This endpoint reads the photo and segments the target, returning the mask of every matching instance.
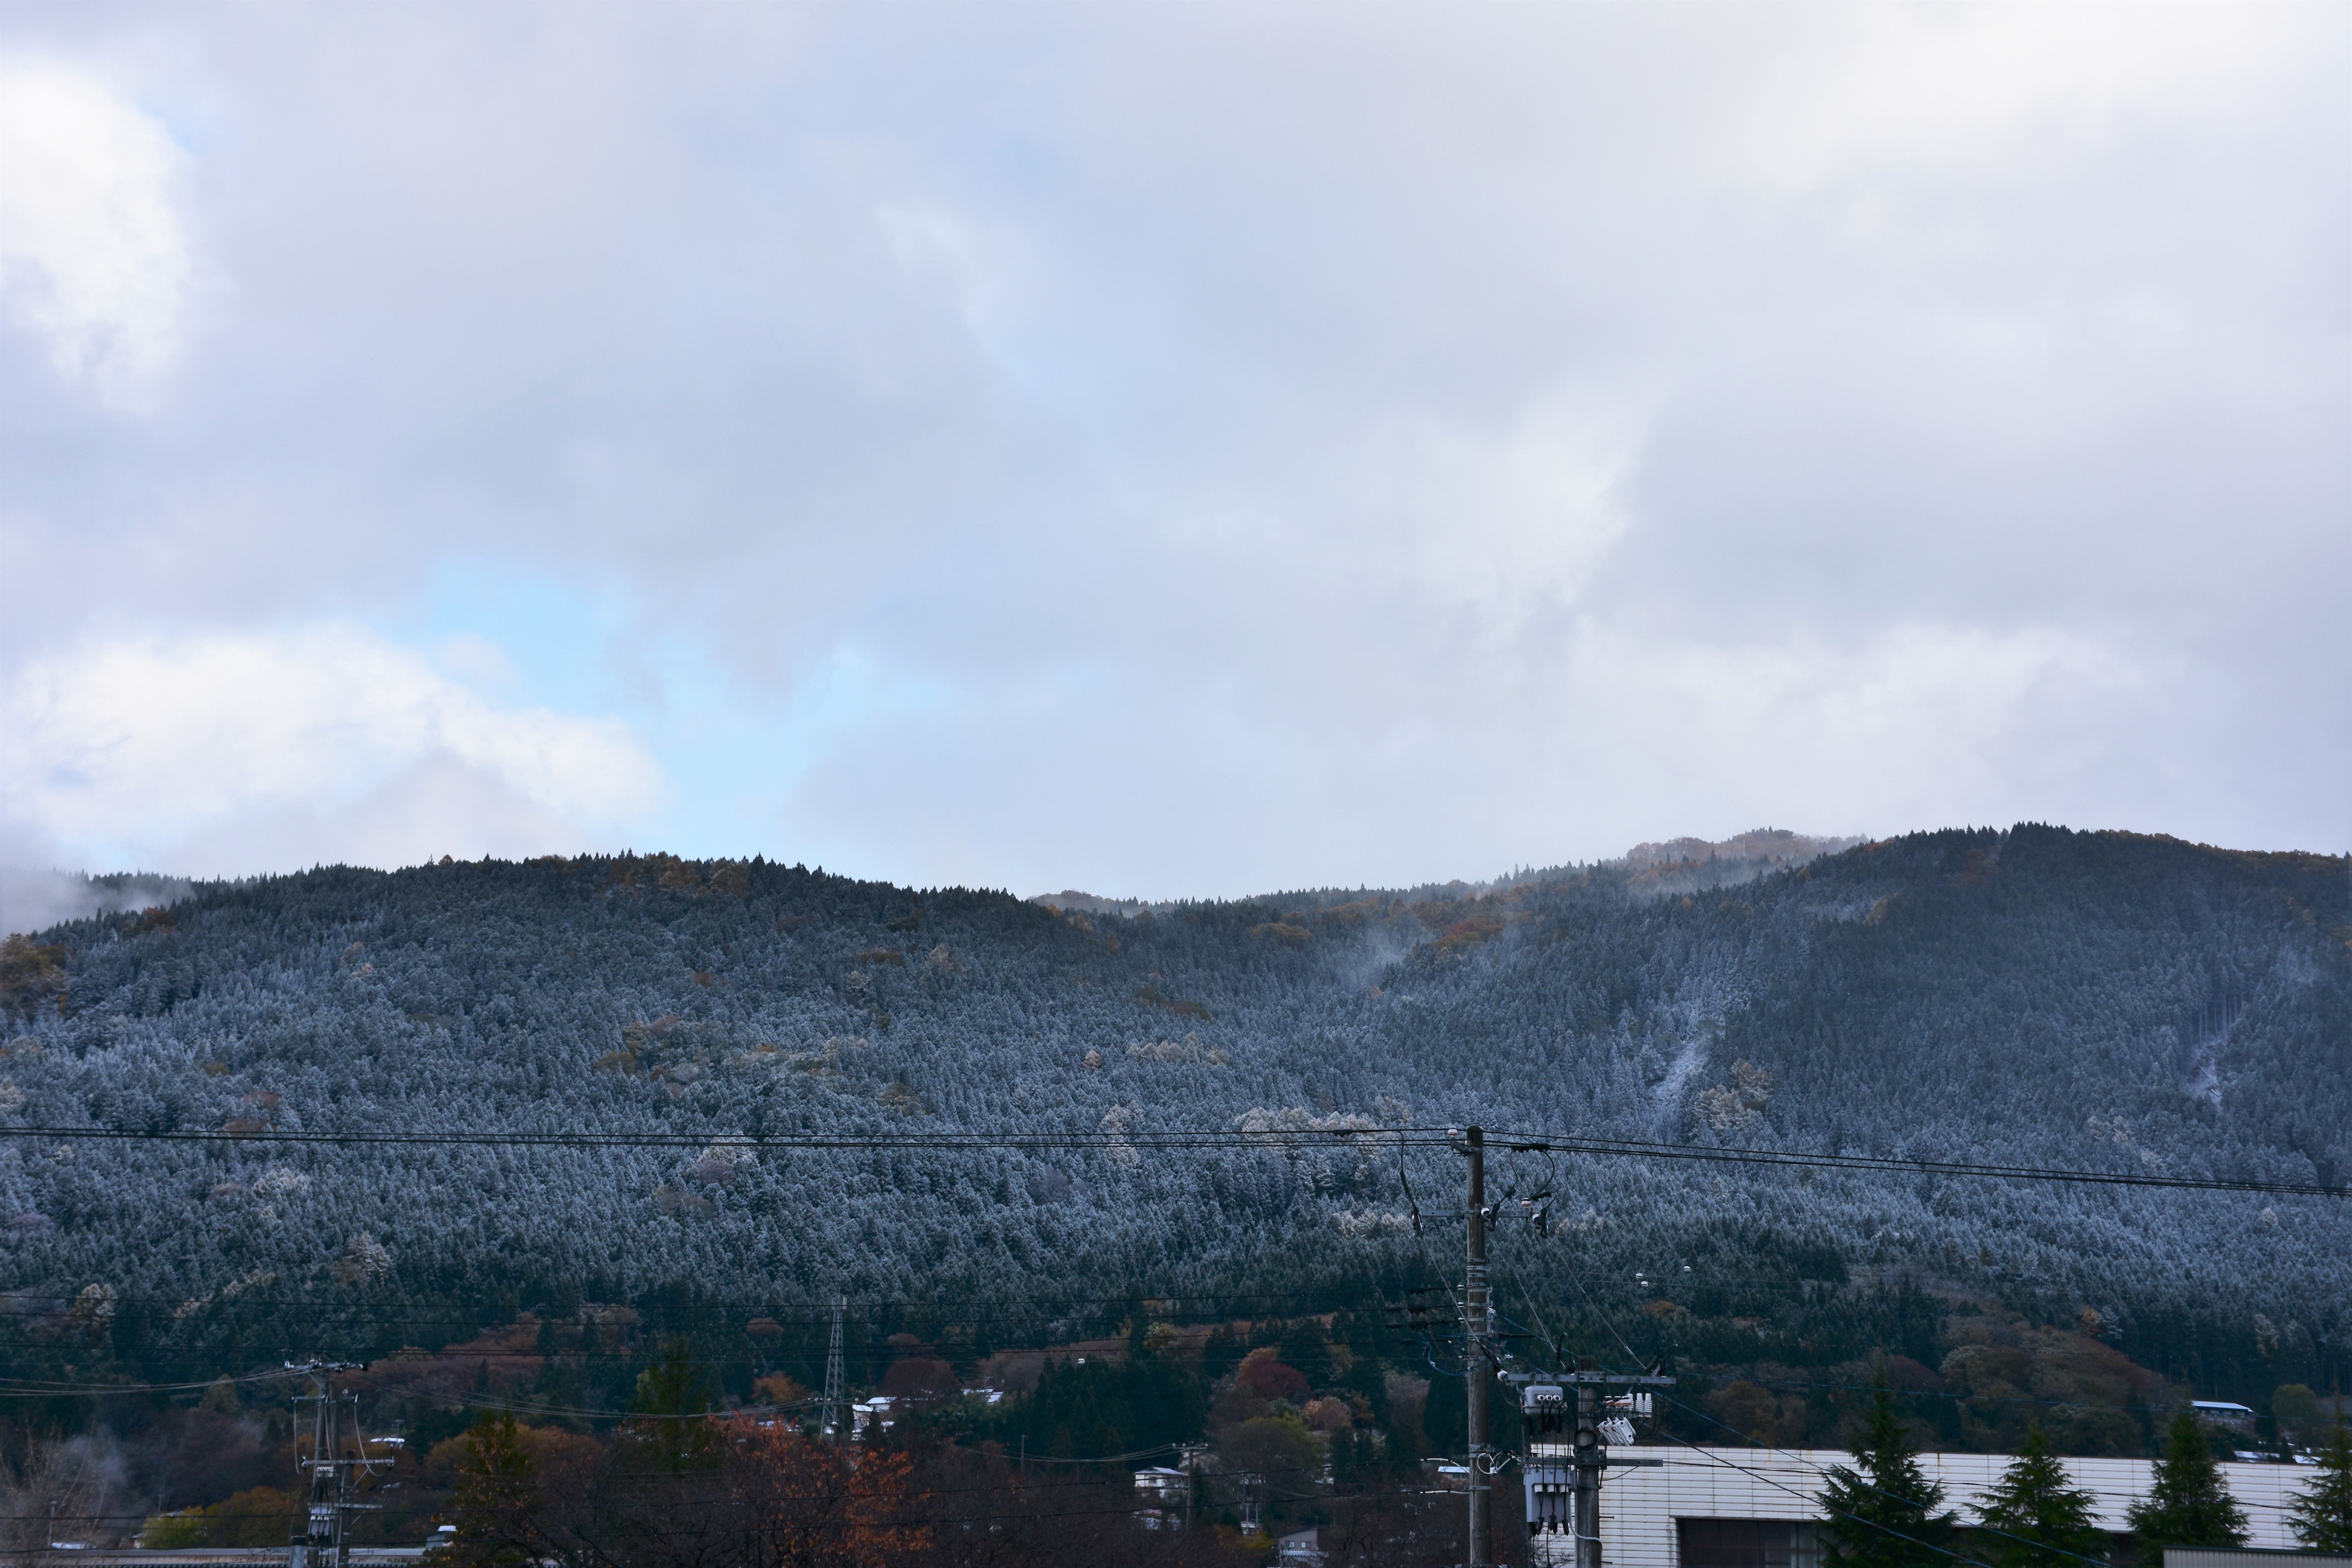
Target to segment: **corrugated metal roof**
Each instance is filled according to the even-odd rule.
[[[2166,1547],[2163,1553],[2163,1568],[2254,1568],[2258,1563],[2261,1568],[2352,1568],[2352,1554],[2263,1549],[2194,1548]]]
[[[1784,1450],[1655,1445],[1629,1451],[1666,1461],[1659,1468],[1612,1471],[1601,1489],[1604,1568],[1678,1568],[1675,1519],[1710,1518],[1819,1521],[1823,1516],[1816,1501],[1830,1465],[1851,1465],[1852,1456],[1837,1450]],[[2289,1529],[2287,1508],[2316,1472],[2295,1465],[2225,1463],[2219,1466],[2236,1501],[2246,1510],[2254,1545],[2294,1555],[2273,1568],[2303,1568],[2320,1560],[2294,1551],[2299,1543]],[[2098,1528],[2116,1534],[2127,1531],[2126,1509],[2149,1490],[2151,1465],[2146,1458],[2063,1458],[2072,1483],[2095,1494]],[[1956,1509],[1964,1523],[1975,1523],[1975,1506],[2012,1461],[2012,1456],[1922,1452],[1917,1458],[1927,1477],[1946,1487],[1946,1506]]]

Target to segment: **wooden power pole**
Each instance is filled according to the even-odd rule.
[[[1489,1544],[1488,1396],[1491,1367],[1488,1345],[1488,1287],[1486,1248],[1486,1203],[1483,1130],[1474,1125],[1466,1130],[1465,1152],[1468,1161],[1467,1244],[1465,1302],[1467,1352],[1465,1400],[1467,1414],[1468,1527],[1467,1568],[1486,1568],[1491,1562]]]

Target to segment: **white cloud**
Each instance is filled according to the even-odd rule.
[[[1812,14],[1834,26],[1798,32],[1805,47],[1770,50],[1727,98],[1738,133],[1717,140],[1712,149],[1760,189],[1789,195],[1865,171],[1911,184],[1924,173],[1957,166],[2011,168],[2058,126],[2110,132],[2116,117],[2154,110],[2172,119],[2229,106],[2242,111],[2242,96],[2292,54],[2325,46],[2326,21],[2287,6],[2140,6],[2121,12],[2095,6],[1981,5],[1939,7],[1855,6]]]
[[[1403,884],[1612,854],[1673,828],[1721,835],[1769,824],[1843,833],[2053,817],[2104,826],[2129,820],[2140,800],[2108,781],[2181,675],[2176,663],[2116,637],[2062,627],[1907,623],[1849,640],[1806,633],[1705,639],[1608,609],[1575,616],[1563,634],[1494,644],[1469,660],[1435,656],[1400,624],[1398,658],[1368,664],[1357,649],[1322,668],[1294,653],[1284,680],[1248,684],[1234,665],[1223,692],[1182,671],[1109,714],[1092,692],[1062,694],[944,721],[933,715],[856,737],[793,792],[794,853],[879,874],[1045,889],[1049,883],[1169,896],[1336,883]],[[1257,873],[1244,882],[1219,847],[1245,844]],[[1040,772],[1040,757],[1080,764],[1080,773]],[[1116,779],[1116,788],[1076,787],[1080,776]]]
[[[1416,414],[1394,417],[1368,432],[1356,484],[1328,487],[1372,516],[1386,512],[1400,565],[1410,567],[1412,587],[1440,605],[1470,609],[1507,631],[1543,608],[1575,603],[1584,595],[1593,572],[1631,522],[1617,489],[1637,454],[1633,420],[1564,394],[1540,397],[1507,425],[1481,427]]]
[[[2000,628],[1907,622],[1843,646],[1813,634],[1716,643],[1672,639],[1624,624],[1593,628],[1574,662],[1575,709],[1621,747],[1649,752],[1648,778],[1635,796],[1647,803],[1681,797],[1686,810],[1703,814],[1725,759],[1737,759],[1741,790],[1763,817],[1829,821],[1841,832],[1898,826],[2012,820],[2031,815],[2054,782],[2068,787],[2084,770],[2112,760],[2119,736],[2142,724],[2177,661],[2154,661],[2092,631],[2047,626]]]
[[[0,282],[13,312],[46,340],[55,369],[113,403],[135,403],[173,356],[188,277],[190,247],[173,195],[185,160],[164,127],[91,76],[52,60],[0,58]]]
[[[191,886],[182,879],[142,875],[117,882],[98,882],[82,874],[66,872],[12,858],[22,847],[13,841],[13,836],[0,835],[0,933],[31,932],[54,924],[100,913],[165,904],[187,894]]]
[[[2263,845],[2340,843],[2352,716],[2336,689],[2347,662],[2347,201],[2344,8],[1959,6],[1016,9],[140,9],[0,12],[11,58],[123,61],[202,153],[181,160],[142,115],[161,217],[181,201],[206,286],[151,418],[119,420],[56,374],[47,329],[0,334],[0,555],[30,583],[0,619],[0,694],[103,673],[100,648],[164,661],[338,615],[402,630],[432,691],[329,742],[319,701],[268,756],[224,757],[174,713],[113,702],[127,735],[44,734],[44,772],[13,767],[0,815],[169,870],[551,845],[613,803],[570,798],[493,742],[530,707],[625,713],[678,781],[659,842],[696,852],[813,854],[909,877],[1233,892],[1297,877],[1429,876],[1777,821],[1829,829],[2042,817]],[[487,561],[525,583],[596,584],[626,612],[434,601],[451,568]],[[1041,759],[1145,782],[1072,804],[1038,786]],[[56,351],[100,362],[121,334],[95,326]],[[872,678],[828,682],[853,649]]]
[[[657,806],[665,787],[658,765],[623,723],[490,704],[437,672],[427,659],[354,626],[322,626],[284,635],[247,634],[99,645],[32,661],[6,687],[0,781],[13,817],[50,840],[89,850],[168,855],[189,845],[219,842],[279,865],[322,836],[289,825],[341,823],[345,830],[327,856],[395,861],[467,847],[484,832],[509,848],[575,849],[583,837],[611,834]]]
[[[434,661],[444,673],[472,687],[495,690],[510,689],[517,681],[517,673],[505,649],[490,639],[472,633],[459,633],[443,639],[433,650]]]

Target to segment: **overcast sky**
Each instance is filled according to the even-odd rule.
[[[1899,6],[139,6],[1,10],[0,862],[204,874],[620,847],[777,858],[898,880],[1165,897],[1479,875],[1768,825],[1836,834],[2034,820],[2164,832],[2244,847],[2347,848],[2352,822],[2352,7]]]

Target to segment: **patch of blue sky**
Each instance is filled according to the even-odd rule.
[[[441,563],[417,612],[378,625],[384,635],[430,654],[446,675],[503,706],[542,709],[570,716],[618,719],[631,729],[659,763],[668,786],[665,802],[642,822],[625,824],[631,847],[700,857],[764,855],[797,860],[788,817],[793,787],[839,746],[875,728],[956,706],[958,694],[947,680],[893,668],[854,640],[836,645],[785,691],[762,691],[722,665],[709,643],[687,632],[647,632],[635,595],[618,584],[582,584],[502,563],[458,559]]]
[[[780,700],[754,692],[714,662],[706,645],[680,637],[660,638],[645,655],[666,695],[656,730],[647,735],[670,778],[672,793],[661,823],[662,847],[689,857],[745,856],[757,852],[789,860],[806,859],[805,846],[793,842],[789,797],[803,777],[840,746],[877,727],[954,706],[957,695],[945,681],[891,669],[854,642],[836,646]]]
[[[444,560],[434,572],[419,622],[382,627],[390,636],[424,646],[448,673],[471,684],[493,686],[484,695],[575,716],[608,714],[620,706],[625,694],[612,653],[614,644],[636,621],[634,596],[616,584],[585,584],[494,562]],[[502,656],[513,677],[510,683],[495,683],[486,670],[454,668],[450,654],[474,642],[489,644]]]

